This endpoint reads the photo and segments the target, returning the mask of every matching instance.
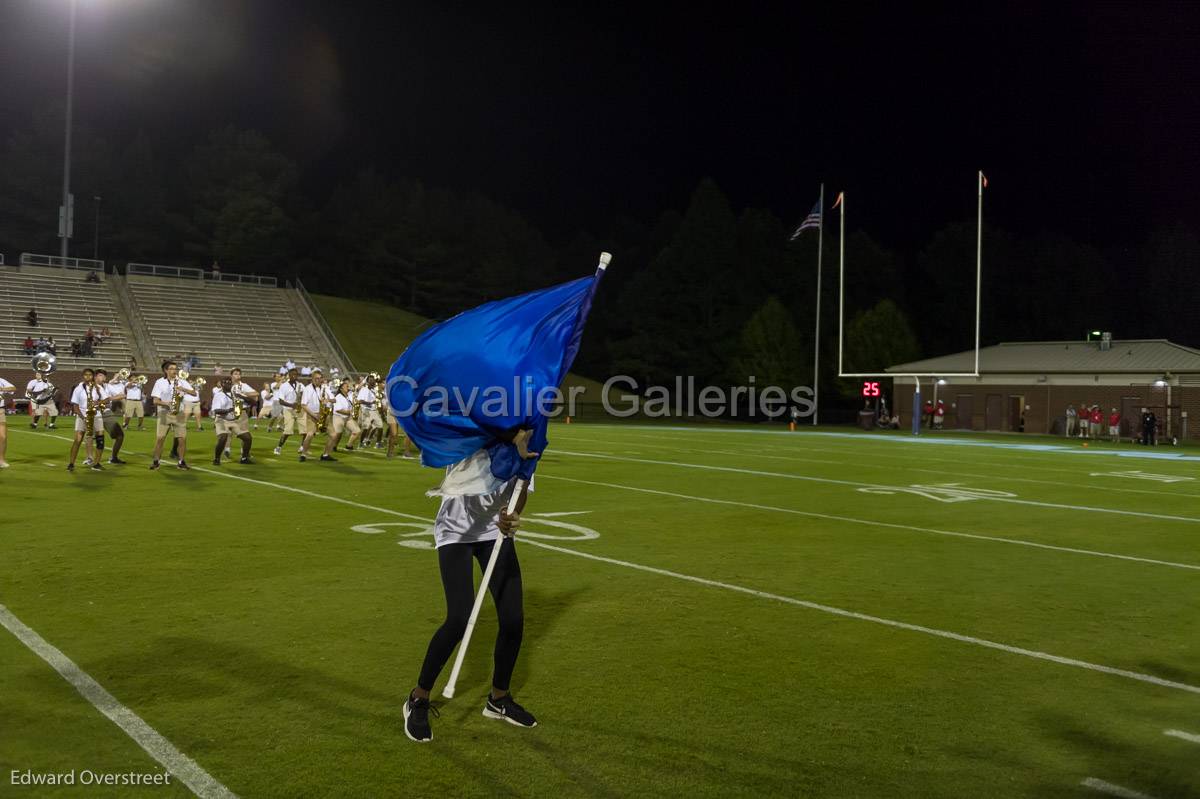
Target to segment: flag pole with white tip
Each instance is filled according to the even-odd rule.
[[[820,215],[818,227],[818,256],[816,292],[814,351],[813,402],[813,427],[818,425],[818,401],[820,326],[823,239],[824,197],[824,186],[823,182],[820,186],[819,201]]]

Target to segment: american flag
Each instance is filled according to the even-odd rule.
[[[818,200],[810,213],[801,223],[788,240],[794,240],[798,238],[803,231],[807,229],[820,228],[822,221],[822,212],[820,200]]]

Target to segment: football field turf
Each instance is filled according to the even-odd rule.
[[[0,796],[185,796],[191,793],[177,778],[170,787],[34,788],[10,785],[11,771],[161,772],[164,767],[92,703],[103,704],[167,762],[186,765],[201,794],[253,797],[344,796],[1100,796],[1120,788],[1159,798],[1200,794],[1200,458],[1116,458],[1148,451],[1128,444],[1082,447],[1034,438],[909,437],[700,427],[554,425],[517,544],[525,582],[525,639],[512,690],[541,724],[527,731],[482,718],[496,621],[488,600],[453,700],[442,702],[430,745],[412,744],[401,730],[400,707],[445,607],[428,525],[437,503],[423,495],[440,473],[372,452],[341,455],[336,464],[297,463],[294,437],[282,457],[271,456],[272,435],[257,433],[254,466],[211,466],[211,432],[190,435],[192,472],[147,471],[151,432],[130,434],[126,466],[66,474],[67,431],[33,432],[13,421],[9,437],[10,469],[0,474],[0,599],[10,631],[0,630]],[[35,651],[55,646],[79,671],[48,655],[78,683],[86,674],[111,697],[75,688]]]

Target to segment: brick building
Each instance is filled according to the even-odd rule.
[[[922,400],[936,396],[947,404],[946,428],[1060,434],[1064,433],[1066,407],[1099,404],[1106,418],[1114,407],[1122,413],[1122,436],[1131,437],[1139,423],[1142,407],[1151,408],[1159,418],[1160,436],[1200,439],[1200,351],[1164,340],[1110,340],[1106,335],[1102,340],[1003,343],[979,350],[979,377],[921,378]],[[897,398],[910,393],[913,379],[903,376],[910,373],[969,372],[974,370],[974,350],[892,366],[886,370],[893,378]],[[904,408],[910,403],[900,402],[897,407]]]

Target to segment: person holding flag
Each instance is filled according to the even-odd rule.
[[[537,718],[514,700],[509,688],[524,632],[523,579],[514,538],[541,453],[547,448],[548,392],[555,395],[579,348],[583,329],[597,287],[611,256],[603,252],[596,272],[589,277],[480,306],[434,326],[417,338],[391,367],[386,384],[388,404],[407,435],[420,447],[422,465],[447,468],[441,486],[427,494],[442,498],[433,528],[446,604],[446,617],[428,644],[418,678],[403,706],[404,735],[421,744],[433,740],[429,714],[439,715],[429,701],[435,683],[457,645],[458,655],[442,694],[450,699],[486,591],[492,593],[499,624],[493,659],[492,686],[482,709],[483,716],[526,728],[537,726]],[[478,594],[473,593],[473,559],[484,569]]]

